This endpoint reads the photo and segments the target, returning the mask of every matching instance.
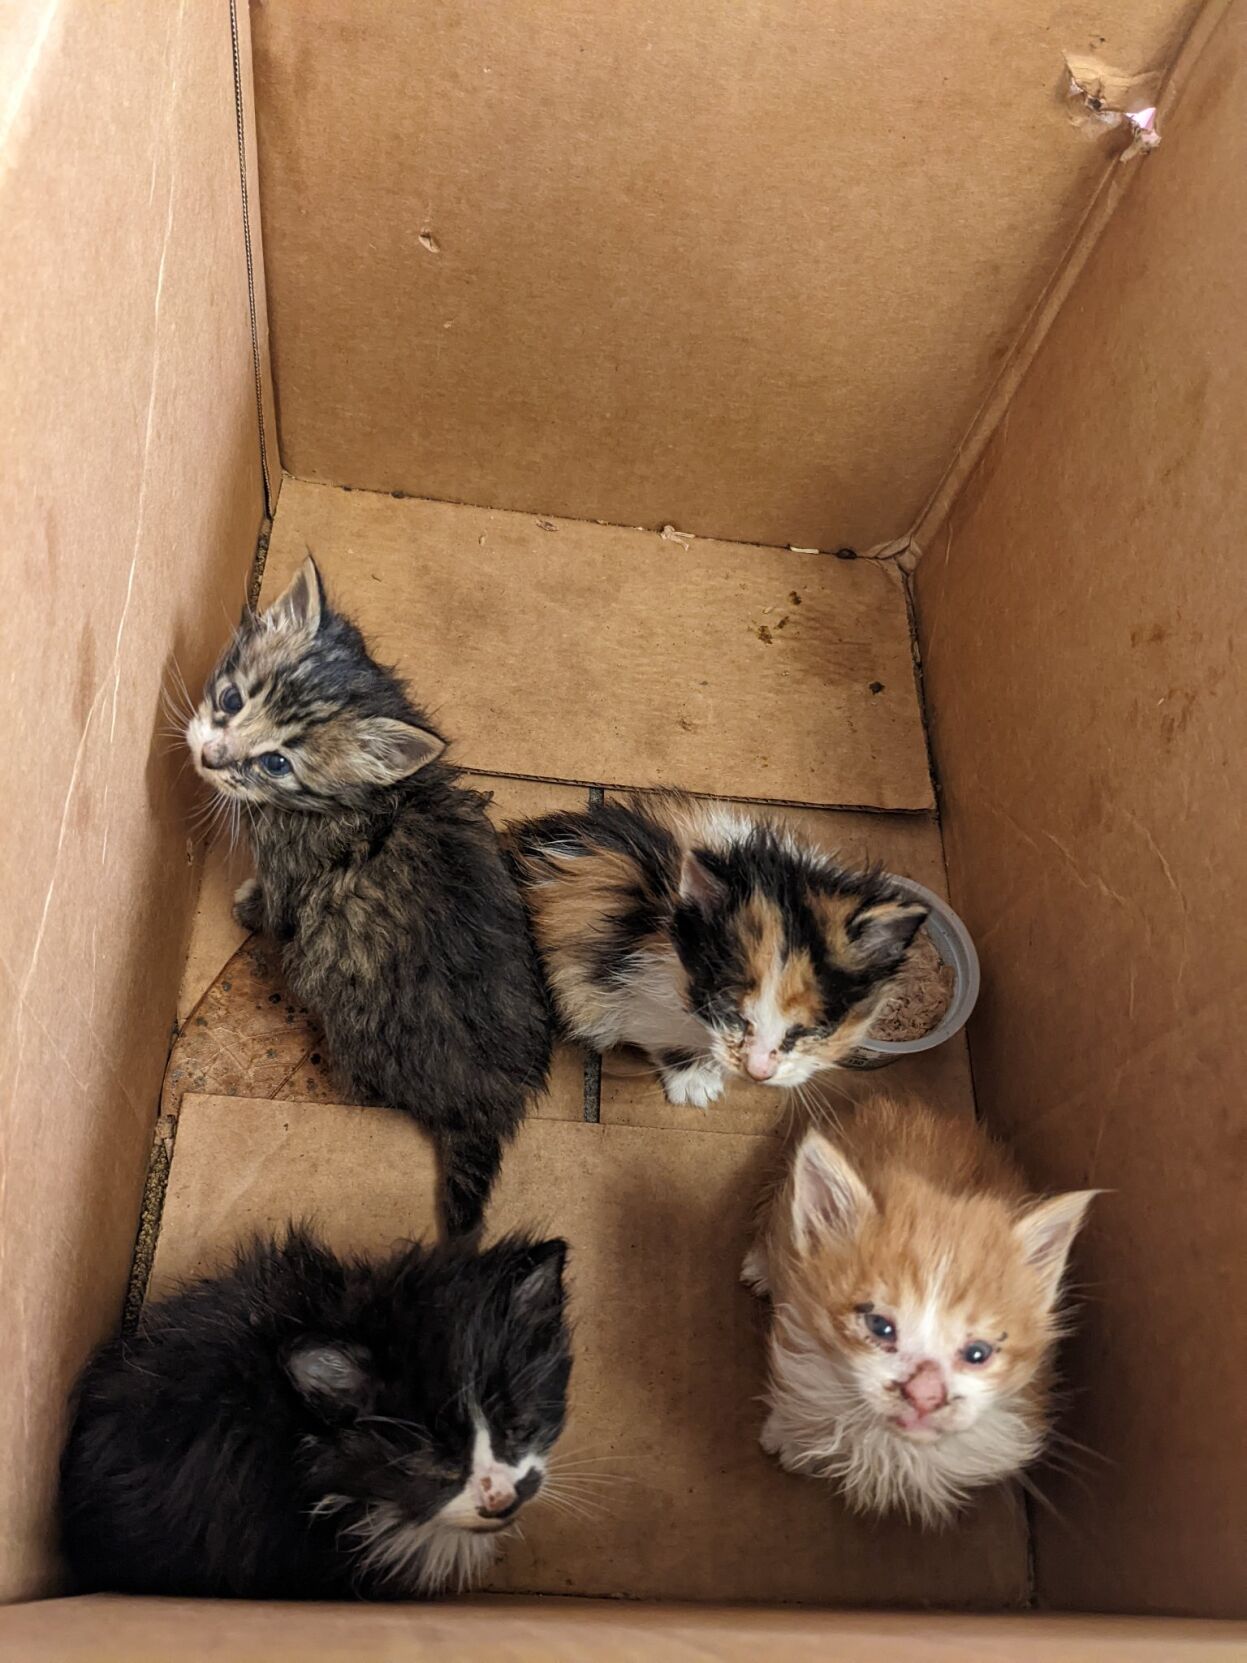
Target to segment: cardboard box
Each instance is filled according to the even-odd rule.
[[[695,6],[380,0],[15,1],[0,18],[0,307],[6,575],[0,1198],[0,1461],[0,1658],[523,1657],[1164,1658],[1244,1655],[1247,1417],[1243,1106],[1243,580],[1247,21],[1242,0],[1105,0],[1093,17],[1071,4],[774,0]],[[200,682],[252,582],[273,594],[310,542],[336,595],[438,709],[504,817],[599,790],[668,785],[784,807],[818,836],[945,888],[979,942],[985,992],[966,1041],[909,1067],[905,1083],[996,1128],[1042,1186],[1108,1188],[1078,1253],[1085,1307],[1062,1361],[1072,1393],[1062,1423],[1091,1465],[1036,1474],[1051,1510],[996,1493],[943,1536],[865,1525],[762,1459],[752,1440],[761,1338],[734,1260],[780,1124],[766,1093],[737,1092],[715,1118],[669,1108],[644,1076],[566,1050],[504,1173],[495,1218],[567,1229],[581,1337],[572,1428],[610,1443],[633,1477],[592,1531],[549,1520],[508,1556],[488,1596],[427,1606],[306,1609],[59,1597],[52,1507],[67,1388],[88,1351],[151,1286],[219,1257],[239,1228],[311,1207],[335,1241],[367,1245],[428,1222],[428,1158],[407,1122],[332,1099],[308,1015],[286,1004],[272,961],[228,922],[229,858],[205,847],[161,689]],[[1071,93],[1063,52],[1152,80],[1160,147],[1121,161],[1136,128]]]

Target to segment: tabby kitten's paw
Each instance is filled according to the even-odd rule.
[[[665,1094],[669,1103],[676,1106],[690,1106],[704,1109],[722,1096],[725,1082],[720,1071],[712,1065],[693,1064],[688,1066],[663,1067],[660,1071]]]
[[[250,878],[238,887],[234,895],[233,916],[240,926],[252,932],[260,931],[263,926],[263,892],[258,879]]]

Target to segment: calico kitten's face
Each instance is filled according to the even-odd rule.
[[[371,790],[395,783],[441,755],[445,743],[438,736],[403,719],[403,696],[397,683],[370,658],[356,629],[327,607],[316,565],[310,555],[287,590],[265,613],[246,618],[209,679],[201,703],[187,725],[186,740],[197,770],[218,794],[232,801],[317,812],[358,801]]]
[[[406,1569],[418,1570],[423,1588],[470,1575],[478,1567],[471,1540],[500,1534],[541,1491],[549,1454],[563,1427],[571,1362],[562,1281],[566,1244],[557,1240],[534,1246],[499,1245],[477,1258],[447,1287],[441,1308],[404,1318],[401,1281],[396,1306],[384,1314],[395,1341],[389,1355],[374,1355],[356,1346],[309,1336],[290,1347],[284,1364],[291,1381],[323,1425],[306,1443],[307,1477],[316,1514],[351,1513],[355,1522],[345,1526],[369,1571],[401,1577]]]
[[[927,916],[927,908],[890,895],[840,887],[833,876],[790,860],[775,861],[766,834],[755,834],[758,849],[745,857],[757,861],[759,881],[742,891],[737,874],[704,852],[685,856],[681,876],[682,905],[675,918],[676,945],[687,974],[689,1006],[708,1028],[710,1054],[721,1067],[753,1082],[784,1088],[799,1085],[821,1069],[833,1067],[857,1045],[887,984]]]
[[[1088,1192],[1065,1195],[1034,1205],[1018,1216],[994,1195],[948,1196],[915,1176],[898,1181],[883,1212],[844,1154],[818,1132],[810,1132],[797,1152],[790,1196],[794,1318],[811,1343],[803,1359],[814,1391],[877,1463],[876,1478],[901,1476],[921,1489],[923,1448],[941,1463],[935,1491],[1014,1470],[1035,1457],[1043,1436],[1042,1372],[1059,1327],[1056,1308],[1067,1255],[1091,1197]],[[889,1457],[888,1440],[914,1453]]]

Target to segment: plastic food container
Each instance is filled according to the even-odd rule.
[[[865,1038],[854,1051],[842,1059],[839,1066],[857,1069],[875,1069],[887,1066],[902,1058],[930,1050],[945,1042],[965,1025],[976,1004],[980,985],[980,968],[977,953],[969,933],[961,919],[943,900],[924,886],[909,878],[889,873],[888,877],[904,894],[929,907],[929,914],[925,927],[943,962],[953,969],[955,980],[952,999],[941,1021],[922,1038],[901,1043]]]

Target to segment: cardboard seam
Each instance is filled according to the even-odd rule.
[[[424,502],[482,512],[516,515],[528,518],[561,520],[571,524],[638,532],[661,537],[664,531],[678,531],[678,535],[664,539],[677,542],[685,538],[692,542],[724,543],[736,547],[782,553],[814,554],[842,560],[862,560],[881,565],[903,558],[909,546],[909,533],[862,550],[846,546],[819,548],[809,545],[680,531],[665,520],[656,526],[579,517],[556,510],[506,507],[452,497],[441,497],[420,492],[359,485],[284,470],[283,477],[297,483],[354,494],[387,497],[394,500]]]
[[[165,1199],[170,1176],[178,1123],[178,1116],[161,1114],[156,1120],[142,1198],[129,1279],[124,1300],[120,1331],[123,1336],[133,1334],[136,1330],[143,1310],[159,1237]]]
[[[240,199],[242,222],[260,461],[267,514],[271,517],[277,506],[268,454],[263,384],[263,359],[260,344],[256,297],[255,268],[247,172],[246,117],[237,6],[239,0],[230,0],[229,10],[239,162]]]
[[[955,450],[950,463],[920,511],[909,534],[904,559],[908,570],[915,568],[926,546],[942,527],[979,464],[1079,276],[1140,169],[1120,166],[1119,155],[1112,155],[1060,258],[1023,322],[1013,346]],[[1205,0],[1163,72],[1157,99],[1158,125],[1173,119],[1191,72],[1234,0]]]
[[[702,800],[746,803],[765,808],[790,808],[829,812],[937,819],[939,809],[934,801],[927,805],[899,806],[845,802],[810,801],[791,798],[766,798],[725,791],[715,793],[699,791],[687,793]],[[513,770],[471,768],[464,766],[461,771],[466,775],[484,779],[523,780],[541,784],[563,785],[613,792],[651,794],[684,789],[677,784],[643,785],[625,781],[598,781],[547,774],[526,773]]]

